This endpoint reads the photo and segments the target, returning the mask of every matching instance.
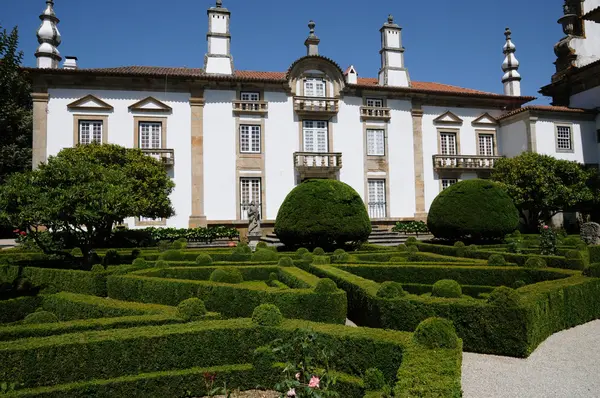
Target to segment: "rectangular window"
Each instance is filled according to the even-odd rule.
[[[162,218],[151,218],[140,216],[139,218],[139,222],[149,223],[150,222],[159,222],[163,220]]]
[[[79,121],[79,144],[85,145],[95,142],[102,143],[103,121]]]
[[[261,178],[240,178],[240,211],[241,219],[246,220],[248,219],[248,209],[253,201],[258,206],[262,215],[261,190]]]
[[[162,122],[139,122],[139,147],[142,149],[158,149],[162,147]]]
[[[321,79],[306,79],[304,82],[304,96],[311,97],[325,97],[325,81]]]
[[[456,140],[456,133],[441,132],[440,135],[440,147],[442,155],[457,155]]]
[[[240,125],[240,153],[261,153],[261,126],[257,125]]]
[[[367,155],[372,156],[385,156],[385,131],[382,129],[367,129]]]
[[[369,215],[371,219],[386,218],[386,200],[385,179],[368,179],[368,201]]]
[[[569,151],[573,149],[572,146],[571,126],[556,126],[557,132],[556,131],[557,138],[557,151]]]
[[[241,100],[244,101],[253,101],[255,102],[260,100],[260,94],[257,92],[241,92]]]
[[[494,134],[478,134],[478,147],[480,156],[495,156],[494,139]]]
[[[303,122],[303,147],[304,152],[313,152],[324,153],[328,152],[328,125],[326,121],[313,121],[307,120]]]
[[[383,100],[381,99],[371,98],[367,98],[366,102],[368,107],[383,107]]]
[[[441,182],[442,186],[442,190],[444,190],[451,186],[452,185],[456,183],[457,183],[457,179],[442,179]]]

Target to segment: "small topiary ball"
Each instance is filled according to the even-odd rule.
[[[540,257],[531,257],[526,260],[524,266],[527,268],[535,269],[548,267],[544,259]]]
[[[583,275],[590,277],[600,278],[600,263],[593,263],[587,267],[583,270]]]
[[[267,249],[257,249],[257,251],[252,254],[251,261],[256,262],[261,262],[278,261],[279,258],[277,253]]]
[[[241,273],[238,269],[231,267],[224,268],[218,268],[213,271],[210,276],[210,281],[220,283],[237,284],[243,282],[243,277]]]
[[[252,363],[254,368],[262,372],[272,370],[273,365],[275,362],[276,358],[275,354],[271,348],[267,346],[261,346],[254,350],[253,354]]]
[[[337,256],[340,255],[344,254],[347,252],[343,249],[340,248],[336,249],[333,253],[333,255]]]
[[[260,326],[267,326],[272,327],[280,325],[283,321],[283,317],[278,307],[272,304],[263,304],[256,307],[253,312],[252,317],[252,322]]]
[[[53,312],[43,311],[37,311],[26,316],[23,321],[24,324],[31,324],[52,323],[58,323],[58,318]]]
[[[155,264],[155,268],[168,268],[169,266],[169,265],[166,261],[162,260],[158,260]]]
[[[517,289],[526,286],[526,283],[522,280],[518,280],[514,282],[513,287],[515,289]]]
[[[307,252],[302,255],[302,260],[307,262],[312,263],[313,261],[313,256],[312,254]]]
[[[385,379],[384,375],[382,371],[376,368],[368,368],[365,373],[363,379],[364,386],[367,391],[377,391],[382,389],[385,385]]]
[[[478,246],[474,245],[470,245],[465,248],[464,254],[466,257],[470,257],[478,250]]]
[[[143,258],[135,258],[132,263],[133,266],[142,268],[147,267],[147,261]]]
[[[408,237],[405,243],[408,246],[412,245],[416,245],[418,242],[418,240],[414,237],[410,236],[412,237]]]
[[[171,244],[171,248],[175,250],[179,250],[184,249],[187,247],[187,239],[186,241],[184,237],[183,240],[183,241],[179,239]]]
[[[377,292],[377,297],[388,299],[392,299],[404,296],[405,294],[401,284],[397,282],[390,281],[386,281],[381,284]]]
[[[319,256],[313,255],[313,260],[312,264],[319,265],[331,264],[330,263],[330,257],[326,256]]]
[[[292,258],[285,256],[287,257],[281,257],[279,260],[278,265],[282,267],[290,267],[294,266],[294,264]]]
[[[323,278],[318,281],[315,287],[315,292],[319,294],[329,294],[337,291],[337,287],[336,283],[332,280],[328,278]]]
[[[583,260],[583,258],[582,253],[578,250],[570,250],[566,252],[565,257],[566,258],[572,260]]]
[[[397,250],[403,252],[409,251],[408,250],[408,246],[406,244],[402,243],[397,246]]]
[[[207,254],[203,253],[197,256],[195,261],[197,265],[203,266],[206,265],[212,265],[213,261],[211,256]]]
[[[459,241],[455,242],[453,246],[456,248],[464,248],[465,246],[465,245],[462,241]]]
[[[82,250],[78,247],[76,247],[72,249],[71,254],[72,256],[77,257],[82,257],[83,255]]]
[[[320,248],[321,247],[316,247],[313,251],[313,255],[317,256],[321,256],[325,255],[325,253],[324,249]]]
[[[460,298],[462,295],[462,289],[460,284],[454,280],[448,279],[438,281],[433,285],[432,292],[432,296],[436,297],[449,298]]]
[[[458,241],[454,243],[453,247],[456,248],[456,255],[460,257],[464,257],[465,251],[466,251],[465,247],[466,247],[464,243],[462,241]]]
[[[103,265],[98,264],[94,264],[91,268],[91,272],[96,273],[100,273],[105,271],[106,270]]]
[[[500,307],[515,307],[519,305],[520,300],[520,296],[515,290],[505,286],[501,286],[494,289],[487,298],[487,302],[492,305]]]
[[[162,253],[170,249],[171,247],[171,242],[164,240],[163,240],[159,242],[157,246],[158,247],[158,251]]]
[[[178,250],[167,250],[160,255],[159,259],[167,261],[182,261],[184,260],[184,256],[182,252]]]
[[[269,281],[278,281],[278,274],[274,272],[271,272],[269,275]]]
[[[488,259],[488,265],[491,266],[506,266],[506,262],[505,257],[499,254],[492,254]]]
[[[256,248],[259,249],[264,249],[268,248],[268,246],[266,242],[261,241],[257,243]]]
[[[417,327],[413,335],[415,342],[430,349],[437,349],[441,348],[452,349],[456,348],[458,344],[458,337],[451,321],[446,319],[433,317],[422,321]]]
[[[104,266],[113,265],[120,265],[121,263],[121,257],[117,250],[111,249],[109,249],[106,253],[104,257],[102,262]]]
[[[207,311],[204,303],[201,299],[194,297],[182,301],[177,305],[178,313],[179,317],[186,321],[194,321],[200,319],[206,315]]]
[[[419,252],[419,248],[418,247],[413,245],[414,246],[409,246],[407,247],[407,251],[409,254],[414,253],[415,253]]]
[[[308,249],[302,247],[296,250],[296,255],[300,257],[307,253],[310,253]]]
[[[242,253],[249,254],[253,253],[252,252],[252,249],[250,248],[248,244],[242,242],[238,242],[236,249],[240,249],[238,251]],[[235,252],[235,249],[234,250]]]

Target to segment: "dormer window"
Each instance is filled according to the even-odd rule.
[[[376,107],[380,108],[384,106],[383,103],[383,99],[373,98],[367,98],[366,101],[366,105],[369,107]]]
[[[260,100],[260,94],[257,92],[241,92],[240,99],[243,101],[249,101],[256,102]]]
[[[323,79],[313,78],[309,78],[304,81],[304,95],[308,97],[325,97],[326,95],[325,81]]]

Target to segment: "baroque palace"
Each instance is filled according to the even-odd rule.
[[[600,122],[600,0],[566,1],[561,22],[565,36],[555,47],[557,72],[541,93],[553,97],[554,106],[525,105],[535,98],[521,95],[519,66],[509,28],[505,33],[502,95],[435,83],[412,81],[405,65],[401,29],[390,15],[381,28],[381,67],[376,78],[361,77],[353,66],[343,69],[333,60],[321,55],[314,22],[310,21],[305,54],[294,61],[286,72],[269,72],[236,70],[230,48],[230,11],[219,1],[208,10],[208,47],[203,68],[181,68],[130,66],[96,69],[78,69],[76,57],[62,57],[57,49],[61,42],[53,1],[48,0],[38,32],[37,68],[28,68],[34,87],[33,167],[66,147],[98,141],[136,148],[163,161],[176,185],[172,198],[177,215],[171,218],[159,220],[138,218],[125,221],[130,227],[153,226],[191,227],[221,224],[247,227],[247,208],[252,201],[258,202],[264,227],[272,227],[279,207],[289,191],[307,178],[334,178],[351,185],[362,197],[374,223],[388,225],[400,220],[425,219],[429,206],[439,192],[459,180],[488,176],[498,158],[532,151],[596,166],[599,162]]]

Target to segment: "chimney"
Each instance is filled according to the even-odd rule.
[[[358,75],[356,70],[354,66],[352,64],[346,71],[344,75],[345,75],[346,81],[349,84],[357,84],[358,80]]]
[[[228,9],[223,7],[222,0],[216,0],[216,6],[208,9],[208,24],[209,30],[207,35],[208,51],[205,57],[204,69],[206,73],[210,74],[233,75],[234,67],[231,52],[230,18],[231,14]]]
[[[77,64],[78,58],[74,56],[65,56],[65,60],[63,64],[63,69],[70,70],[74,70],[78,69],[78,65]]]
[[[410,87],[410,79],[408,71],[405,67],[404,62],[404,53],[405,49],[402,45],[401,27],[395,23],[392,15],[388,15],[388,20],[380,30],[382,46],[380,51],[381,59],[381,68],[379,72],[379,86]]]
[[[305,46],[307,47],[307,56],[319,55],[319,51],[318,47],[320,40],[315,34],[315,26],[316,26],[315,22],[311,20],[308,25],[310,30],[309,35],[305,42]]]

